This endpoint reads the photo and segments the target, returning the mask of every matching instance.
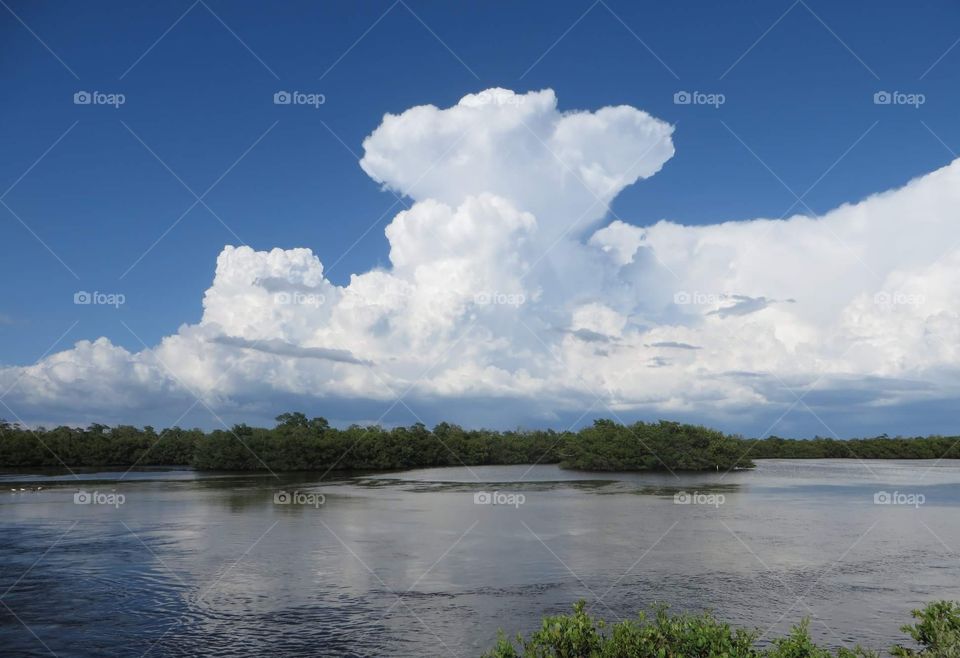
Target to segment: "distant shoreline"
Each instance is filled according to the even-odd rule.
[[[468,430],[444,422],[429,430],[423,424],[387,429],[379,426],[332,428],[323,417],[310,419],[298,412],[280,415],[274,428],[255,428],[244,425],[210,432],[172,428],[160,431],[147,427],[92,425],[84,429],[67,427],[30,429],[7,423],[0,424],[0,468],[86,468],[189,467],[201,471],[330,472],[378,471],[451,466],[557,464],[568,469],[603,472],[630,471],[699,472],[753,468],[753,459],[935,459],[960,458],[960,437],[880,437],[847,440],[766,438],[757,440],[727,434],[701,426],[665,421],[624,425],[605,419],[577,431],[531,430],[506,431]]]

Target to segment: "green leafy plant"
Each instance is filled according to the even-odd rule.
[[[901,630],[909,635],[920,646],[919,650],[896,646],[891,653],[898,658],[960,658],[960,603],[948,601],[938,601],[927,605],[924,609],[912,611],[913,617],[919,620],[916,624],[903,626]]]
[[[540,627],[526,639],[519,635],[512,642],[500,631],[495,647],[483,658],[880,658],[881,653],[858,646],[852,649],[840,648],[835,652],[816,645],[810,635],[808,618],[794,626],[786,637],[774,639],[768,647],[757,647],[759,635],[756,631],[735,628],[717,620],[710,613],[671,615],[665,606],[656,607],[652,615],[640,613],[636,619],[623,621],[609,627],[585,612],[585,601],[578,601],[572,614],[545,617]],[[912,613],[919,623],[902,627],[920,648],[914,649],[897,646],[890,650],[896,658],[960,658],[960,604],[940,600]]]

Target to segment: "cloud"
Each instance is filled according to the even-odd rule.
[[[756,298],[743,295],[731,295],[730,298],[734,303],[709,312],[708,315],[716,315],[721,318],[732,316],[739,316],[757,312],[766,308],[775,301],[762,296]]]
[[[573,226],[581,230],[604,217],[609,203],[625,187],[654,174],[673,156],[672,126],[630,106],[605,107],[595,112],[558,112],[555,92],[547,90],[520,95],[505,89],[492,89],[465,97],[454,107],[441,109],[431,105],[417,106],[398,115],[387,114],[378,128],[364,142],[363,170],[382,185],[419,201],[429,199],[455,207],[470,197],[488,193],[512,201],[519,210],[533,213],[539,225],[538,238],[548,244]]]
[[[266,339],[255,341],[233,336],[222,336],[211,339],[216,343],[245,349],[256,350],[270,354],[302,358],[311,358],[346,363],[370,365],[369,362],[356,358],[347,350],[330,349],[318,347],[305,347],[296,345],[277,339]]]
[[[676,341],[660,341],[648,345],[649,347],[673,349],[694,350],[701,349],[698,346]]]
[[[823,214],[689,226],[666,220],[644,227],[603,219],[619,191],[660,171],[673,155],[672,125],[623,105],[591,111],[560,111],[552,90],[522,94],[496,88],[465,97],[453,107],[420,106],[387,116],[364,142],[363,169],[372,179],[414,201],[386,227],[389,265],[355,274],[341,287],[327,280],[320,260],[309,249],[259,251],[227,245],[219,256],[213,282],[203,297],[203,317],[150,348],[132,353],[100,337],[27,366],[0,369],[0,387],[12,389],[6,401],[24,417],[139,421],[150,408],[170,422],[194,396],[230,418],[267,417],[296,405],[345,421],[376,419],[400,397],[424,419],[502,426],[574,422],[584,412],[625,417],[679,417],[759,434],[781,417],[784,429],[868,431],[873,418],[889,423],[898,410],[922,409],[946,423],[950,401],[960,389],[960,258],[955,229],[960,198],[960,161],[903,185]],[[817,413],[799,422],[805,404]]]
[[[597,342],[606,343],[612,340],[610,337],[599,332],[583,328],[569,332],[574,336],[580,340],[587,342]]]

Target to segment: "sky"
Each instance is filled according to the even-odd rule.
[[[953,3],[779,1],[727,3],[552,2],[286,2],[44,3],[0,1],[0,144],[0,269],[0,417],[30,425],[117,423],[219,427],[237,422],[264,423],[292,408],[342,424],[452,421],[471,427],[577,427],[601,416],[628,422],[670,417],[754,436],[785,436],[956,433],[960,240],[960,124],[960,7]]]

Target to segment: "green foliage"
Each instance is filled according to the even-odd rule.
[[[174,428],[157,433],[150,426],[140,429],[129,426],[92,425],[86,429],[66,427],[29,429],[0,421],[0,467],[167,466],[191,466],[199,469],[247,471],[270,469],[274,471],[378,470],[461,465],[558,463],[561,444],[565,436],[552,431],[504,432],[469,430],[444,422],[431,430],[419,423],[409,427],[351,426],[344,429],[332,428],[325,418],[309,418],[302,412],[280,414],[274,429],[256,428],[241,424],[228,429],[206,432]]]
[[[584,601],[575,604],[573,614],[547,617],[543,620],[541,627],[526,640],[518,636],[515,645],[501,633],[497,645],[484,658],[632,658],[639,657],[664,658],[756,658],[762,655],[753,647],[757,633],[731,627],[714,619],[708,613],[701,616],[685,615],[670,616],[665,607],[658,608],[652,618],[642,614],[636,619],[617,623],[606,633],[604,621],[596,621],[584,611]]]
[[[735,467],[752,467],[753,463],[742,455],[746,450],[742,440],[705,427],[666,421],[651,424],[640,422],[630,425],[621,425],[608,420],[597,420],[592,427],[585,428],[565,442],[561,458],[562,466],[576,469],[614,471],[647,470],[728,470]]]
[[[822,457],[899,458],[960,457],[960,442],[956,438],[936,437],[909,439],[883,437],[848,441],[771,439],[751,441],[700,426],[664,421],[626,425],[600,419],[577,432],[469,430],[444,422],[430,430],[421,424],[389,429],[378,426],[334,428],[323,417],[309,418],[299,411],[278,415],[277,426],[269,429],[237,425],[232,428],[205,432],[174,427],[157,433],[152,427],[90,425],[87,429],[65,427],[28,429],[0,420],[0,467],[192,466],[199,469],[248,471],[375,470],[462,465],[560,463],[563,467],[586,470],[645,470],[698,471],[753,467],[750,458],[818,458]]]
[[[597,655],[602,646],[604,638],[600,633],[601,622],[594,622],[592,618],[584,612],[584,602],[580,601],[575,605],[574,614],[544,618],[540,628],[533,635],[530,642],[524,645],[523,657],[538,658],[552,656],[559,658],[576,658],[580,656],[588,656]]]
[[[0,423],[0,465],[7,467],[61,467],[65,464],[72,467],[143,464],[184,465],[190,463],[196,443],[204,434],[198,430],[184,430],[175,427],[158,434],[151,426],[141,429],[130,426],[119,426],[112,428],[96,424],[84,429],[61,426],[53,429],[28,430],[15,425]]]
[[[809,635],[809,620],[805,619],[791,629],[791,633],[787,637],[775,639],[771,648],[760,655],[772,658],[834,658],[835,655],[839,658],[879,658],[879,654],[857,647],[853,650],[842,648],[835,654],[828,649],[817,647]]]
[[[744,442],[744,450],[749,449],[748,456],[755,459],[775,458],[802,459],[834,458],[839,459],[923,459],[960,458],[960,443],[957,437],[934,436],[909,438],[881,436],[872,438],[841,440],[818,437],[811,439],[786,439],[774,436],[761,440]]]
[[[912,616],[920,621],[916,624],[903,626],[901,630],[909,635],[920,647],[919,651],[899,646],[893,648],[893,655],[899,658],[957,658],[960,654],[960,604],[949,601],[939,601],[927,605],[924,609],[912,611]]]
[[[665,607],[659,607],[651,620],[641,613],[637,622],[628,621],[614,626],[610,635],[610,646],[600,655],[612,658],[624,658],[639,656],[706,658],[721,657],[751,657],[757,655],[753,648],[757,633],[740,629],[732,629],[729,625],[718,621],[707,613],[700,616],[686,615],[669,615]]]
[[[758,632],[732,628],[707,613],[700,615],[670,615],[665,607],[657,607],[652,617],[642,613],[635,619],[617,623],[608,628],[602,620],[596,620],[586,613],[584,600],[575,604],[573,614],[544,617],[540,627],[526,639],[519,635],[512,642],[500,631],[496,645],[482,658],[880,658],[880,653],[858,647],[851,649],[841,648],[836,652],[815,645],[809,633],[809,620],[804,620],[792,628],[788,636],[776,639],[767,647],[757,647]],[[921,622],[903,628],[919,646],[919,650],[894,647],[891,655],[901,658],[960,658],[960,604],[943,601],[929,604],[925,609],[912,612]]]

